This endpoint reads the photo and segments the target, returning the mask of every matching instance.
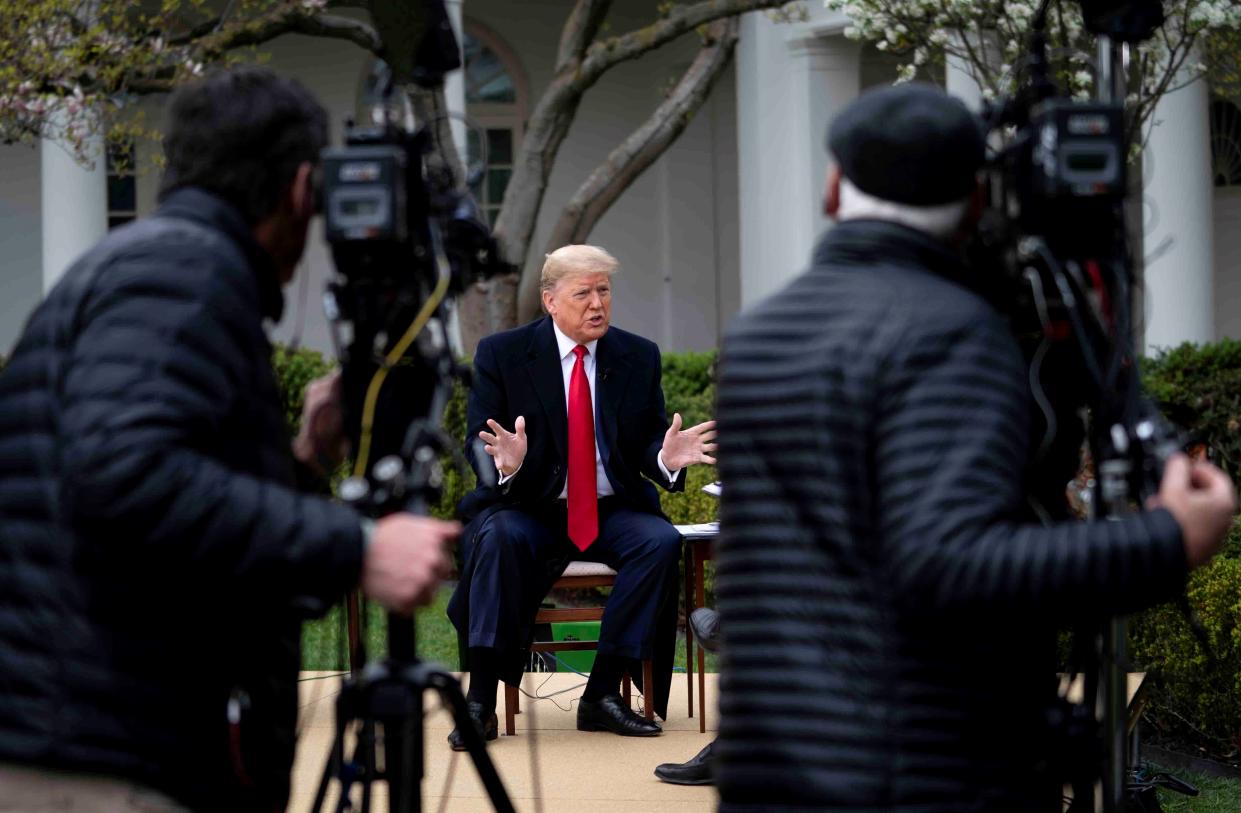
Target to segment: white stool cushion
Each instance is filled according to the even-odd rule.
[[[584,561],[576,561],[569,563],[561,578],[578,577],[593,577],[606,576],[613,577],[617,575],[616,571],[603,564],[599,563]]]

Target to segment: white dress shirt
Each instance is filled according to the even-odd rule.
[[[612,496],[614,491],[603,466],[598,439],[598,414],[596,392],[596,340],[586,344],[587,353],[583,358],[584,371],[589,385],[592,406],[596,419],[596,436],[595,449],[597,493],[599,497]],[[576,361],[574,350],[578,343],[564,334],[553,321],[553,328],[560,355],[566,407],[566,415],[568,410],[569,389],[572,371]],[[661,450],[657,456],[657,464],[669,483],[675,483],[681,471],[671,472],[665,467]],[[521,466],[511,474],[505,477],[501,472],[498,484],[505,484],[520,471]],[[567,477],[566,484],[558,498],[567,500]]]

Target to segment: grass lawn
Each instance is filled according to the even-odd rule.
[[[1159,791],[1159,801],[1165,813],[1235,813],[1241,810],[1241,779],[1222,779],[1181,770],[1168,770],[1167,772],[1190,783],[1199,789],[1200,795],[1196,797],[1189,797],[1173,792],[1163,790]]]
[[[446,616],[446,609],[452,587],[445,587],[438,595],[433,605],[417,612],[417,653],[422,659],[442,664],[454,670],[458,668],[457,639],[455,630]],[[340,607],[335,607],[322,619],[306,623],[303,628],[303,669],[310,670],[346,669],[346,630]],[[369,605],[366,632],[366,648],[368,660],[386,652],[386,616],[380,608]],[[674,669],[684,672],[685,662],[684,633],[679,631]],[[707,653],[707,672],[716,672],[715,654]]]

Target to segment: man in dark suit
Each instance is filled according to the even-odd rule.
[[[532,639],[533,616],[552,583],[572,560],[601,562],[619,573],[603,618],[597,657],[578,709],[579,730],[606,730],[628,736],[654,736],[662,729],[637,715],[620,700],[619,685],[624,673],[641,674],[632,666],[646,657],[656,660],[655,710],[665,718],[675,620],[680,536],[662,514],[653,481],[671,492],[684,489],[683,467],[697,463],[714,463],[714,421],[683,430],[679,414],[668,426],[661,386],[660,353],[655,343],[610,326],[611,276],[618,264],[608,252],[594,246],[570,245],[549,254],[541,274],[542,298],[548,317],[484,339],[477,349],[467,415],[467,449],[478,436],[493,461],[472,459],[480,486],[461,501],[460,513],[469,524],[464,535],[462,579],[449,605],[449,615],[469,649],[470,709],[488,740],[496,736],[495,702],[499,679],[515,684],[521,677],[520,659]],[[456,731],[448,738],[455,749],[463,747]]]

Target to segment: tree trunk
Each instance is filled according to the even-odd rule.
[[[560,214],[546,246],[548,252],[567,244],[584,242],[597,223],[619,197],[681,134],[705,101],[716,82],[730,64],[738,36],[739,22],[735,17],[711,23],[706,34],[702,49],[667,98],[640,127],[622,142],[576,191]],[[539,302],[537,281],[532,273],[519,288],[518,319],[524,321],[538,314]]]
[[[641,29],[593,42],[569,27],[601,24],[603,17],[582,5],[594,5],[585,0],[580,0],[562,35],[556,75],[537,103],[531,115],[495,227],[495,233],[503,257],[518,268],[522,276],[520,300],[529,301],[531,286],[537,289],[536,264],[527,265],[527,258],[548,182],[560,147],[573,121],[583,94],[611,68],[625,61],[635,59],[701,27],[754,10],[780,8],[790,0],[702,0],[696,3],[675,6],[665,17]]]

